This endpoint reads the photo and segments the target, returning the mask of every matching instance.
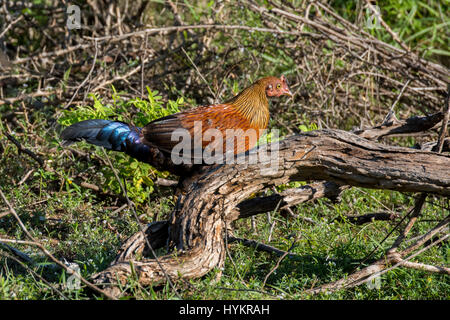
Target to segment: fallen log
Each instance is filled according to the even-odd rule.
[[[171,250],[171,254],[156,258],[137,261],[133,259],[133,252],[129,252],[105,270],[93,276],[93,280],[98,284],[124,283],[130,275],[135,274],[142,285],[153,285],[166,281],[167,276],[172,279],[201,277],[215,267],[221,267],[225,259],[224,231],[229,224],[240,216],[236,211],[240,204],[253,194],[269,187],[296,181],[328,180],[338,184],[406,192],[426,192],[450,196],[450,156],[433,152],[384,145],[370,141],[348,132],[337,130],[320,130],[291,136],[277,144],[273,144],[268,147],[268,155],[276,150],[278,163],[273,166],[273,157],[269,156],[266,161],[259,161],[255,164],[239,164],[215,166],[206,171],[196,180],[189,184],[187,191],[179,196],[178,202],[169,222],[157,225],[157,232],[167,235],[167,244]],[[259,156],[255,152],[249,158]],[[161,231],[167,227],[167,232]]]

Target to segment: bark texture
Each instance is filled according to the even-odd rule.
[[[233,220],[258,213],[249,197],[266,188],[295,181],[327,180],[306,186],[306,192],[301,188],[278,195],[278,201],[268,201],[272,204],[283,200],[285,205],[299,203],[315,197],[324,196],[336,197],[344,185],[412,192],[426,192],[450,196],[450,156],[427,151],[383,145],[360,137],[352,133],[338,130],[321,130],[288,137],[277,145],[272,144],[268,149],[268,159],[252,164],[228,164],[209,168],[199,177],[189,183],[185,192],[179,196],[178,202],[172,214],[170,221],[154,223],[146,228],[145,235],[138,233],[129,239],[119,256],[109,268],[93,277],[95,282],[99,284],[120,282],[124,283],[130,275],[135,274],[142,285],[150,285],[160,283],[168,279],[201,277],[215,267],[221,267],[225,259],[224,231]],[[143,240],[146,236],[153,249],[167,244],[171,251],[170,255],[138,261],[133,260],[134,255],[144,249]],[[270,160],[270,155],[278,147],[277,164]],[[260,157],[260,153],[255,153],[249,157]]]

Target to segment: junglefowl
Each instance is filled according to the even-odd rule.
[[[196,151],[202,151],[211,146],[224,153],[227,149],[226,143],[235,138],[230,136],[229,132],[233,133],[254,130],[257,139],[248,139],[240,140],[232,146],[232,153],[236,155],[253,148],[261,135],[268,126],[269,116],[269,107],[268,98],[286,95],[292,96],[283,74],[280,78],[274,77],[261,78],[231,99],[221,104],[202,106],[189,110],[177,113],[152,121],[142,128],[132,126],[122,122],[97,119],[78,122],[65,129],[61,134],[64,147],[77,141],[85,140],[89,143],[112,150],[124,152],[137,160],[149,163],[158,168],[181,174],[180,170],[174,170],[173,161],[169,160],[171,153],[180,141],[174,137],[174,133],[180,130],[187,132],[192,139],[189,143],[188,157],[184,156],[184,160],[192,160]],[[223,135],[222,139],[213,138],[204,135],[211,129]],[[221,140],[224,146],[219,145]]]

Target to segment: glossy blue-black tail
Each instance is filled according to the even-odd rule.
[[[105,147],[106,149],[123,152],[140,161],[147,162],[150,152],[149,147],[141,142],[140,137],[141,128],[137,127],[131,127],[127,124],[122,122],[97,119],[78,122],[68,127],[61,133],[61,137],[63,146],[67,146],[78,141],[84,140],[95,145]]]

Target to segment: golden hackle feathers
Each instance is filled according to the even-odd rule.
[[[269,106],[268,95],[273,96],[279,96],[283,94],[291,94],[283,76],[281,78],[271,77],[262,78],[243,90],[237,95],[231,99],[221,104],[199,107],[162,118],[149,123],[143,130],[143,138],[145,143],[160,147],[162,151],[170,152],[173,147],[179,143],[179,141],[172,141],[171,136],[174,131],[181,128],[189,131],[190,135],[194,138],[195,123],[201,123],[202,139],[200,145],[204,148],[213,141],[203,138],[203,133],[209,129],[214,129],[219,130],[222,134],[224,143],[230,138],[226,136],[227,129],[240,130],[245,132],[250,129],[255,130],[257,140],[268,126],[269,118]],[[257,141],[246,141],[234,147],[236,153],[244,152],[254,147]]]

